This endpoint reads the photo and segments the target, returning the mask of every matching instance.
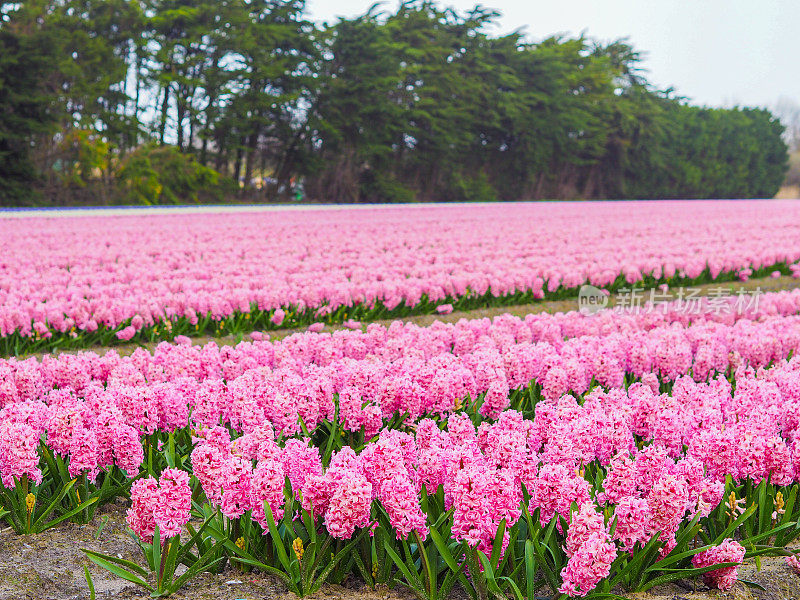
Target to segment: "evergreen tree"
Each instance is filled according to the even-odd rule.
[[[37,176],[31,157],[31,139],[52,132],[55,122],[51,110],[52,97],[46,93],[45,84],[51,73],[52,48],[47,41],[47,36],[29,15],[23,15],[20,6],[1,4],[0,12],[0,205],[28,204],[34,201],[33,186]]]
[[[30,0],[0,4],[0,176],[5,202],[33,201],[35,189],[46,202],[195,201],[217,196],[233,180],[243,196],[256,200],[289,197],[301,179],[311,199],[341,202],[368,202],[598,198],[770,197],[779,189],[788,165],[781,124],[767,110],[746,108],[720,109],[693,106],[668,90],[656,90],[643,76],[638,52],[623,39],[603,44],[584,38],[553,37],[534,43],[519,34],[489,35],[499,13],[478,7],[469,11],[448,10],[429,0],[408,0],[390,12],[374,7],[361,16],[317,28],[306,19],[303,0]],[[165,156],[191,185],[175,185],[157,165]],[[169,188],[171,194],[131,193],[133,183],[146,190]],[[215,188],[210,194],[189,193],[200,180]]]

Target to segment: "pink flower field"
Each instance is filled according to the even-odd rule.
[[[10,350],[69,340],[79,343],[169,338],[125,355],[111,348],[0,359],[0,521],[14,534],[37,535],[68,522],[95,526],[108,505],[122,502],[138,560],[82,549],[95,572],[109,572],[159,598],[175,593],[204,571],[232,580],[257,570],[300,597],[318,593],[325,583],[404,587],[422,600],[510,598],[619,598],[679,580],[725,592],[746,584],[740,570],[751,558],[778,557],[788,576],[798,569],[800,527],[800,289],[762,294],[755,303],[729,296],[624,308],[475,318],[421,325],[398,319],[383,325],[368,320],[417,312],[445,315],[456,309],[570,296],[585,282],[605,291],[800,272],[800,213],[793,202],[699,202],[482,205],[234,214],[12,219],[0,221],[5,249],[1,273],[3,334]],[[237,344],[197,343],[187,334],[264,329],[305,324],[307,330],[274,340],[259,330]],[[323,323],[341,323],[341,329],[324,333]]]
[[[606,289],[657,283],[694,283],[784,272],[800,259],[800,205],[784,201],[667,201],[428,206],[361,209],[101,217],[0,219],[0,334],[7,354],[59,345],[81,346],[131,340],[172,339],[176,334],[227,333],[322,322],[339,323],[352,317],[364,320],[525,302],[571,295],[585,282]]]
[[[132,498],[127,520],[154,575],[135,563],[115,562],[146,588],[166,596],[186,583],[174,570],[182,560],[195,572],[218,569],[221,559],[274,574],[300,596],[355,572],[370,585],[400,581],[427,599],[458,584],[479,599],[495,586],[509,593],[607,597],[611,589],[646,590],[672,577],[702,574],[707,585],[727,591],[737,582],[737,566],[751,555],[794,555],[785,548],[800,536],[800,508],[796,505],[800,472],[800,290],[765,295],[756,309],[721,313],[708,304],[690,317],[675,304],[650,313],[605,311],[589,317],[576,312],[469,320],[423,327],[401,323],[328,333],[305,332],[276,341],[243,342],[235,346],[194,345],[186,338],[123,358],[116,351],[0,361],[0,495],[7,523],[19,533],[35,533],[68,519],[86,523],[98,506],[120,495]],[[87,550],[87,556],[102,567],[113,563],[112,558]]]

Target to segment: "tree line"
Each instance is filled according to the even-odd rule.
[[[723,109],[694,106],[670,91],[651,86],[641,70],[641,55],[624,40],[604,43],[585,37],[553,37],[533,43],[520,33],[490,35],[500,13],[479,7],[462,13],[424,0],[406,1],[390,12],[374,7],[359,17],[318,26],[307,18],[303,0],[26,0],[0,3],[0,203],[176,203],[241,198],[255,202],[300,196],[314,201],[363,202],[507,200],[551,198],[685,198],[773,196],[782,182],[788,159],[780,122],[767,110],[754,108]]]

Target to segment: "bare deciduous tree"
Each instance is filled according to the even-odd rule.
[[[784,138],[791,152],[796,152],[800,150],[800,104],[794,99],[787,97],[781,97],[775,105],[773,111],[785,127]]]

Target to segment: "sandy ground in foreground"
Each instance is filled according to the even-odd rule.
[[[99,600],[130,600],[150,597],[146,592],[91,563],[79,549],[86,548],[117,556],[143,564],[141,554],[127,532],[124,520],[125,507],[120,503],[102,507],[93,522],[87,525],[68,524],[34,536],[17,536],[8,530],[0,531],[0,600],[85,600],[90,596],[83,572],[84,565],[89,567]],[[748,561],[740,570],[740,578],[759,583],[765,590],[754,589],[739,583],[728,593],[710,590],[699,580],[689,580],[655,589],[646,593],[626,595],[633,600],[800,600],[800,576],[794,574],[784,563],[782,558],[764,558],[758,568],[754,561]],[[276,578],[253,572],[247,573],[229,567],[221,574],[202,574],[171,598],[178,600],[250,600],[280,598],[296,598]],[[313,599],[333,598],[340,600],[411,600],[414,596],[402,587],[370,589],[355,578],[340,585],[326,585]],[[454,600],[463,600],[467,598],[463,591],[457,590],[450,596]]]

